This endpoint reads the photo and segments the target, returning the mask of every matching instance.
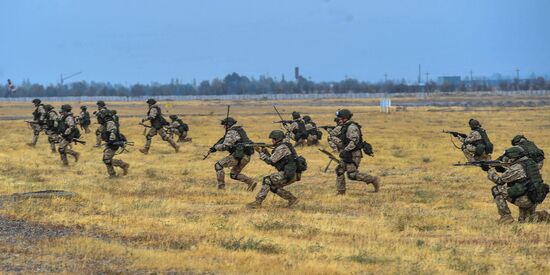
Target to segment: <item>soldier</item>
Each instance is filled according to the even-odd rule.
[[[169,136],[164,127],[169,124],[162,115],[161,109],[157,104],[156,106],[157,101],[151,98],[146,101],[149,107],[147,115],[142,121],[149,120],[151,125],[150,129],[146,136],[146,142],[143,149],[138,150],[144,154],[148,154],[151,144],[152,138],[158,133],[164,141],[167,141],[174,149],[177,153],[179,151],[179,147]]]
[[[56,153],[56,146],[55,144],[59,142],[59,131],[58,133],[59,120],[60,118],[58,114],[55,110],[53,106],[49,104],[45,104],[44,107],[47,113],[46,112],[45,123],[45,132],[48,137],[48,142],[50,143],[51,151],[52,153]]]
[[[535,143],[527,139],[525,136],[521,135],[517,135],[512,139],[511,144],[514,146],[518,146],[520,147],[525,151],[527,156],[532,159],[536,162],[539,169],[540,170],[541,170],[544,164],[544,158],[545,160],[544,151],[538,148],[535,144]]]
[[[253,191],[257,184],[253,179],[241,173],[241,172],[249,162],[252,154],[254,153],[253,147],[244,145],[251,143],[251,142],[242,126],[238,126],[236,120],[230,117],[222,120],[221,123],[226,130],[224,137],[215,145],[210,150],[210,152],[223,151],[228,151],[230,154],[217,162],[215,165],[215,169],[217,177],[217,183],[218,189],[225,189],[225,177],[224,168],[231,168],[230,177],[231,179],[240,181],[247,184],[247,191]]]
[[[94,147],[100,147],[102,142],[101,133],[105,130],[104,126],[105,122],[104,118],[107,110],[108,110],[104,101],[100,100],[96,102],[96,104],[98,109],[92,113],[96,116],[98,125],[99,125],[95,132],[96,136],[96,143]]]
[[[116,172],[114,168],[115,166],[123,169],[123,175],[127,175],[130,165],[119,159],[113,159],[120,147],[124,146],[126,139],[120,132],[118,125],[114,120],[112,111],[108,111],[105,115],[105,125],[104,130],[102,133],[102,139],[105,143],[105,149],[103,155],[103,162],[105,163],[109,177],[114,179],[116,176]]]
[[[181,120],[177,115],[170,115],[171,123],[169,127],[171,131],[171,133],[176,134],[177,137],[178,135],[178,143],[187,142],[191,142],[192,140],[193,139],[187,137],[189,129],[188,125]]]
[[[31,124],[31,126],[33,130],[33,135],[30,143],[27,144],[33,148],[36,144],[38,140],[40,132],[42,131],[45,123],[46,111],[43,104],[42,105],[41,100],[36,98],[32,100],[32,104],[33,103],[35,107],[35,111],[33,113],[33,120]]]
[[[111,110],[109,111],[111,111],[111,115],[112,119],[115,123],[118,128],[120,128],[119,117],[117,114],[117,110],[113,110],[115,109]]]
[[[524,150],[517,145],[506,150],[504,161],[508,163],[509,167],[498,167],[499,172],[496,168],[482,167],[483,170],[488,172],[488,179],[497,184],[491,189],[500,217],[497,223],[504,224],[514,223],[514,219],[508,206],[506,200],[519,207],[519,222],[538,221],[550,221],[550,215],[545,211],[536,212],[536,206],[544,200],[544,196],[548,193],[548,185],[544,184],[536,162],[527,157]]]
[[[360,125],[351,119],[353,115],[351,111],[347,109],[341,109],[336,114],[340,128],[336,128],[331,131],[332,139],[339,151],[341,160],[336,169],[336,181],[337,195],[345,195],[346,187],[345,173],[347,173],[348,179],[356,181],[362,181],[368,184],[373,184],[375,193],[379,191],[380,183],[378,177],[359,172],[358,169],[363,155],[362,150],[365,144],[363,138]]]
[[[87,106],[82,106],[80,107],[81,111],[80,114],[78,118],[79,124],[86,134],[90,133],[92,131],[89,129],[90,123],[91,125],[91,120],[89,112],[87,110]]]
[[[493,145],[490,141],[488,136],[486,132],[478,121],[474,119],[469,119],[469,125],[472,131],[467,137],[465,137],[458,135],[457,138],[463,143],[462,150],[467,160],[471,162],[474,161],[491,160],[491,155],[490,155],[493,151]]]
[[[271,138],[274,148],[271,154],[265,148],[261,149],[257,148],[256,149],[260,154],[260,159],[276,168],[277,172],[263,178],[261,189],[257,195],[255,201],[247,204],[247,207],[252,208],[259,208],[270,191],[288,201],[287,207],[291,207],[297,203],[298,199],[291,193],[283,188],[301,179],[301,174],[307,167],[307,165],[302,157],[298,157],[294,148],[291,143],[284,142],[285,134],[279,130],[275,130],[270,133],[269,138]]]
[[[322,138],[322,134],[317,127],[316,123],[311,120],[311,117],[306,115],[303,118],[305,124],[305,128],[307,132],[307,145],[310,146],[317,145],[319,144],[319,140]]]
[[[80,154],[76,152],[69,148],[72,141],[80,137],[80,132],[76,126],[76,122],[74,117],[71,112],[72,108],[70,105],[63,105],[60,112],[61,116],[59,123],[59,132],[61,136],[61,139],[58,146],[58,150],[60,154],[63,165],[68,166],[67,154],[71,155],[75,158],[75,162],[79,162],[78,161]]]
[[[305,123],[301,116],[298,112],[294,111],[292,114],[293,121],[288,129],[290,138],[295,141],[295,146],[303,146],[306,142],[308,138],[308,135],[306,129]]]

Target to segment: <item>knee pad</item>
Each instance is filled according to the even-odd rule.
[[[349,179],[353,180],[357,180],[357,172],[347,172],[347,175]]]
[[[65,154],[66,152],[65,148],[60,148],[62,147],[58,148],[58,152],[61,154]]]
[[[271,177],[267,176],[265,177],[264,177],[262,181],[263,183],[263,184],[271,186],[272,183],[270,178]]]
[[[494,186],[491,188],[491,192],[493,196],[493,198],[495,198],[500,195],[500,193],[497,187],[498,186]]]
[[[223,166],[220,164],[218,163],[220,162],[216,162],[214,166],[214,167],[216,171],[220,171],[223,170]]]
[[[103,159],[104,164],[109,165],[113,164],[112,163],[112,159],[104,158]]]
[[[230,178],[236,180],[239,174],[240,173],[230,172]]]
[[[274,193],[277,193],[279,188],[275,188],[277,187],[270,186],[270,191]]]
[[[341,176],[344,175],[345,171],[343,167],[340,165],[337,166],[335,171],[336,171],[337,176]]]

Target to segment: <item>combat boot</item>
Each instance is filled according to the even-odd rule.
[[[143,148],[138,150],[140,151],[140,152],[146,155],[147,153],[148,155],[149,149],[150,148]]]
[[[219,190],[224,190],[225,189],[225,185],[223,182],[222,184],[218,184],[217,187]]]
[[[344,190],[338,190],[336,194],[337,196],[340,195],[345,195],[346,191]]]
[[[536,211],[536,217],[538,222],[545,222],[550,223],[550,213],[549,213],[545,210],[541,210],[543,211]]]
[[[123,170],[123,174],[125,177],[128,173],[128,172],[130,165],[127,163],[123,163],[121,166],[121,167]]]
[[[256,201],[246,204],[246,207],[250,209],[254,209],[261,208],[261,203],[260,203]]]
[[[375,176],[372,182],[370,183],[372,183],[374,187],[374,191],[375,193],[379,192],[380,186],[380,181],[379,177],[377,177]]]
[[[298,198],[294,197],[290,199],[289,198],[287,208],[292,208],[292,206],[293,206],[298,202]]]
[[[515,220],[514,219],[511,215],[503,215],[498,221],[497,219],[497,223],[503,225],[507,224],[511,224],[514,223]]]

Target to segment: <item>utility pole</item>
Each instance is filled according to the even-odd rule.
[[[420,85],[421,79],[421,64],[419,64],[418,67],[418,85]]]
[[[516,68],[516,91],[520,90],[519,89],[519,70],[520,72],[519,68]]]

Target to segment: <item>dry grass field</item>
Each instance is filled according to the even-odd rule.
[[[227,190],[216,190],[214,163],[226,154],[222,152],[213,153],[207,160],[201,160],[209,147],[224,133],[218,121],[224,117],[226,102],[200,101],[194,102],[171,102],[170,114],[181,114],[190,127],[193,143],[184,145],[177,154],[157,136],[148,156],[137,151],[144,143],[143,128],[136,123],[146,110],[146,103],[117,103],[113,105],[122,117],[122,131],[137,145],[119,157],[131,164],[130,175],[109,181],[102,160],[102,150],[92,147],[95,137],[86,134],[87,145],[74,147],[81,155],[81,160],[67,169],[61,166],[59,155],[50,153],[46,138],[42,135],[36,148],[26,147],[32,133],[22,120],[0,120],[2,132],[0,139],[0,194],[55,189],[77,192],[75,198],[35,199],[2,202],[0,216],[28,232],[9,231],[0,221],[0,270],[16,272],[121,273],[143,273],[158,272],[232,274],[254,273],[271,274],[294,273],[307,274],[430,273],[550,274],[550,224],[516,224],[500,226],[495,222],[498,217],[490,191],[492,184],[481,169],[453,167],[453,163],[463,160],[463,155],[453,147],[443,129],[468,132],[467,123],[471,116],[479,119],[490,135],[497,155],[507,147],[515,133],[523,133],[544,149],[550,151],[550,108],[506,108],[409,108],[407,112],[382,114],[374,107],[351,106],[355,120],[362,124],[366,138],[374,147],[377,156],[364,158],[362,170],[381,176],[382,185],[380,193],[371,193],[373,187],[349,181],[347,196],[335,196],[334,165],[327,174],[322,171],[329,160],[314,147],[301,148],[297,151],[307,158],[309,166],[301,181],[288,187],[301,201],[292,209],[285,209],[286,202],[270,193],[262,209],[251,210],[244,205],[253,200],[257,191],[247,192],[244,184],[232,181],[227,174]],[[232,102],[232,115],[246,128],[253,141],[268,142],[267,134],[279,126],[270,122],[278,120],[269,101]],[[278,101],[279,108],[288,115],[295,109],[311,115],[318,125],[330,124],[341,101]],[[33,104],[7,103],[0,106],[0,117],[30,116]],[[258,160],[257,154],[244,172],[258,180],[274,170]],[[550,175],[550,164],[544,166],[543,177]],[[549,199],[538,208],[550,208]],[[513,215],[517,217],[517,209],[512,206]],[[328,148],[323,136],[322,146]]]

